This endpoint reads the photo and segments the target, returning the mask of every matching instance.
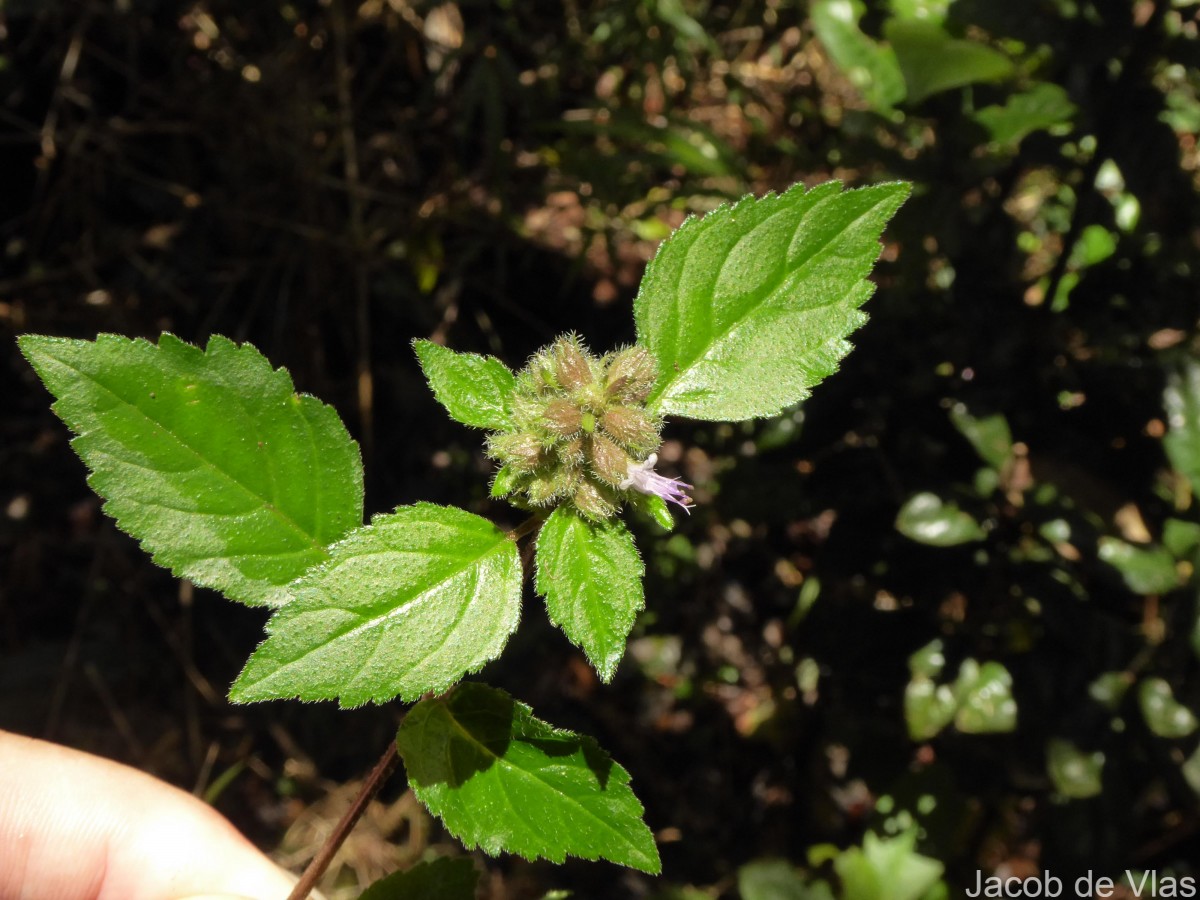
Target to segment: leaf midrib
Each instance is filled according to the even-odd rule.
[[[709,341],[699,348],[693,358],[684,365],[679,365],[679,360],[673,360],[679,368],[673,368],[671,378],[660,382],[649,406],[656,411],[668,395],[671,387],[698,366],[708,355],[712,348],[727,338],[737,326],[754,313],[773,295],[784,281],[803,272],[813,260],[842,234],[871,214],[879,206],[878,201],[814,249],[799,265],[789,269],[785,262],[781,276],[770,285],[748,293],[746,306],[740,315],[731,317],[729,324],[714,334]],[[838,193],[810,208],[797,224],[797,231],[812,214],[824,204],[834,202],[846,193]],[[840,301],[839,296],[813,307],[827,306]],[[694,242],[688,249],[688,255],[695,246]]]
[[[308,540],[313,548],[321,552],[327,559],[329,555],[327,548],[315,535],[311,534],[275,503],[274,498],[265,497],[231,474],[222,470],[163,423],[155,419],[137,404],[130,401],[95,375],[86,371],[58,356],[46,354],[67,368],[75,372],[115,398],[118,402],[134,410],[145,420],[176,441],[178,446],[189,452],[204,466],[261,503],[261,507],[270,513],[282,524],[289,527]],[[161,476],[165,476],[161,469],[151,469]],[[80,438],[86,434],[80,429]],[[99,419],[99,413],[94,413],[95,418]],[[114,454],[107,454],[118,459]]]

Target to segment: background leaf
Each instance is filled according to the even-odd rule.
[[[859,309],[874,289],[865,279],[880,252],[879,234],[909,193],[909,185],[894,182],[845,192],[833,181],[808,191],[798,184],[781,195],[747,197],[732,206],[722,206],[700,219],[689,219],[660,248],[646,270],[634,307],[639,340],[659,361],[660,376],[649,403],[659,413],[713,420],[739,420],[771,415],[808,396],[812,387],[834,371],[850,346],[844,338],[866,319]]]
[[[631,535],[620,519],[601,524],[588,521],[561,505],[550,516],[542,527],[536,545],[536,589],[545,597],[550,620],[563,629],[568,638],[583,649],[604,682],[610,681],[624,652],[628,635],[644,602],[642,579],[644,567]]]
[[[1164,678],[1148,678],[1143,680],[1139,686],[1138,697],[1140,707],[1147,725],[1154,734],[1164,738],[1173,739],[1185,737],[1195,731],[1199,723],[1194,713],[1188,708],[1177,701],[1169,683]]]
[[[907,87],[907,100],[915,104],[933,94],[975,83],[1000,80],[1012,74],[1014,65],[1005,55],[982,44],[953,38],[936,23],[915,19],[893,19],[884,24],[884,33],[895,53]]]
[[[332,548],[332,559],[295,584],[295,600],[279,611],[267,624],[268,638],[254,653],[231,690],[231,700],[242,702],[291,697],[309,700],[338,699],[344,708],[396,698],[412,701],[429,691],[443,691],[499,654],[518,622],[521,593],[521,569],[516,544],[491,522],[459,509],[422,503],[379,516]]]
[[[20,337],[19,347],[57,400],[53,409],[78,436],[71,444],[92,472],[88,483],[107,501],[104,509],[162,565],[178,575],[252,605],[280,605],[290,597],[286,585],[328,556],[326,547],[362,523],[363,477],[358,449],[334,410],[312,397],[295,393],[287,371],[273,368],[256,349],[215,335],[203,351],[165,333],[157,344],[101,334],[95,342],[31,335]]]
[[[1169,426],[1169,431],[1163,439],[1164,448],[1173,467],[1188,478],[1194,495],[1200,498],[1200,360],[1189,359],[1182,367],[1170,374],[1163,398]]]
[[[951,546],[984,539],[987,535],[973,517],[953,504],[945,502],[933,493],[923,492],[912,496],[901,508],[896,517],[896,528],[907,537],[918,542],[935,546]]]
[[[1066,90],[1054,83],[1038,83],[1026,91],[1012,94],[1003,105],[991,105],[979,110],[975,115],[976,120],[988,130],[991,140],[1003,146],[1016,147],[1024,137],[1033,132],[1052,128],[1069,122],[1076,112],[1076,107],[1070,100]]]
[[[442,857],[429,862],[422,862],[405,871],[394,873],[376,882],[360,895],[359,900],[474,900],[479,873],[470,859]]]
[[[653,837],[641,818],[643,810],[629,786],[629,774],[600,749],[592,739],[551,727],[503,692],[478,684],[463,684],[447,696],[422,701],[405,717],[396,740],[415,794],[469,849],[478,846],[491,855],[506,851],[561,863],[568,855],[593,860],[601,858],[657,875],[661,867]]]
[[[1073,742],[1060,738],[1052,738],[1047,745],[1047,769],[1058,793],[1073,799],[1083,799],[1100,794],[1103,788],[1102,777],[1105,755],[1102,751],[1087,752],[1080,750]]]
[[[499,430],[511,426],[511,411],[509,407],[509,398],[515,385],[515,375],[497,358],[457,352],[427,340],[415,340],[413,345],[425,375],[436,397],[453,419],[469,426],[494,430]]]
[[[866,10],[861,0],[819,0],[811,6],[811,19],[814,31],[833,60],[873,109],[883,112],[889,110],[904,99],[906,91],[904,78],[892,48],[873,40],[861,31],[859,22]]]

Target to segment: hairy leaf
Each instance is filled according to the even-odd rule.
[[[422,862],[405,871],[394,873],[372,884],[360,895],[359,900],[474,900],[479,874],[470,858],[454,858],[442,857],[429,862]]]
[[[293,697],[308,700],[338,699],[345,708],[398,697],[409,702],[430,691],[443,691],[499,654],[518,622],[521,590],[521,569],[516,544],[491,522],[462,510],[421,503],[376,518],[332,548],[332,559],[294,584],[295,599],[274,615],[266,627],[270,637],[255,651],[231,691],[235,703]]]
[[[416,340],[413,345],[425,375],[436,397],[453,419],[469,426],[494,430],[500,430],[511,426],[510,396],[515,385],[515,376],[502,362],[493,357],[484,357],[476,354],[456,352],[427,340]]]
[[[629,786],[629,775],[589,738],[555,728],[533,716],[530,709],[501,691],[468,682],[446,696],[422,701],[411,710],[398,731],[397,742],[414,793],[469,849],[478,846],[491,855],[506,850],[530,859],[540,857],[561,863],[568,855],[593,860],[601,858],[656,875],[661,867],[652,835],[642,820],[642,808]]]
[[[569,639],[583,649],[603,681],[610,681],[624,652],[627,638],[638,613],[644,606],[642,578],[645,570],[631,536],[621,520],[597,523],[586,520],[568,508],[559,506],[542,526],[536,545],[536,588],[546,599],[550,620],[563,629]]]
[[[360,453],[334,410],[310,396],[296,394],[286,370],[273,368],[256,349],[215,335],[203,351],[165,333],[157,343],[101,334],[95,342],[31,335],[20,338],[20,348],[57,400],[53,409],[78,436],[71,444],[92,472],[89,481],[121,529],[140,540],[156,561],[178,575],[251,605],[280,605],[289,598],[287,584],[329,556],[326,547],[362,523],[363,486]]]
[[[812,387],[834,371],[850,346],[844,338],[866,320],[859,308],[874,290],[866,279],[880,251],[878,239],[885,224],[909,194],[908,184],[892,183],[843,192],[839,183],[831,182],[807,191],[799,184],[781,195],[747,197],[732,206],[723,206],[701,219],[688,219],[661,247],[647,269],[634,307],[639,343],[651,351],[659,365],[659,379],[649,400],[655,412],[711,420],[739,420],[772,415],[808,396]]]

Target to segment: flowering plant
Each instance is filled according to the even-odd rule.
[[[203,350],[165,333],[157,344],[103,334],[94,342],[26,335],[19,345],[50,391],[109,514],[165,567],[236,601],[272,609],[266,636],[232,687],[230,699],[239,703],[279,698],[337,701],[347,707],[395,700],[413,703],[384,759],[401,755],[414,793],[467,846],[562,861],[567,855],[608,860],[656,874],[659,856],[626,773],[587,737],[553,728],[501,690],[461,680],[499,655],[518,623],[524,580],[518,541],[535,534],[535,590],[545,598],[549,617],[587,656],[604,682],[613,678],[635,619],[644,604],[641,558],[618,513],[627,502],[670,529],[669,503],[690,511],[689,484],[654,471],[664,418],[674,415],[719,422],[769,416],[804,399],[850,349],[847,334],[862,324],[881,230],[907,196],[908,185],[894,183],[847,191],[830,183],[742,201],[685,222],[651,261],[635,302],[636,344],[598,357],[575,335],[560,337],[515,374],[501,361],[417,340],[416,355],[438,400],[458,423],[488,431],[486,453],[498,464],[490,494],[531,514],[508,531],[469,511],[419,502],[362,522],[363,478],[359,449],[332,408],[294,391],[290,377],[251,347],[214,336]]]

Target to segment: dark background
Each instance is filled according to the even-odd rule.
[[[306,390],[338,408],[364,451],[369,514],[419,500],[457,504],[509,524],[516,512],[485,499],[490,467],[475,435],[445,418],[426,388],[409,345],[415,336],[498,356],[514,367],[562,331],[577,330],[597,352],[633,339],[631,304],[644,264],[668,229],[728,198],[837,177],[852,185],[906,178],[915,194],[888,229],[870,315],[841,371],[781,419],[719,426],[671,422],[663,461],[697,487],[698,508],[669,536],[634,521],[648,568],[647,607],[615,683],[604,687],[528,595],[523,625],[501,659],[482,673],[556,725],[592,733],[630,772],[664,856],[660,880],[576,860],[563,867],[479,856],[485,897],[538,897],[559,888],[583,897],[736,897],[739,865],[779,856],[821,875],[807,849],[826,841],[844,847],[887,825],[875,802],[885,795],[922,820],[921,853],[943,860],[950,885],[973,884],[976,869],[1061,875],[1141,866],[1180,873],[1197,857],[1197,798],[1182,768],[1197,738],[1164,738],[1143,720],[1133,690],[1111,710],[1089,699],[1088,685],[1104,671],[1166,678],[1180,702],[1199,710],[1193,559],[1175,559],[1176,586],[1141,590],[1097,555],[1101,537],[1156,547],[1167,519],[1198,520],[1192,489],[1164,454],[1164,387],[1197,351],[1200,86],[1196,3],[1063,0],[953,3],[944,31],[1012,59],[1012,73],[880,109],[818,36],[807,4],[729,0],[605,0],[595,3],[459,2],[52,2],[7,4],[0,22],[0,725],[127,761],[208,797],[263,847],[299,867],[391,736],[401,710],[279,703],[235,709],[223,699],[267,617],[172,579],[105,518],[43,388],[15,349],[16,334],[156,336],[166,330],[198,344],[215,332],[253,343]],[[1014,732],[909,738],[903,702],[910,653],[940,636],[951,676],[964,658],[1000,661],[1011,674],[1019,718]],[[344,891],[427,854],[462,850],[411,801],[398,775],[333,874]],[[921,545],[895,530],[898,509],[919,490],[952,500],[984,525],[985,539],[947,548]],[[1062,87],[1073,108],[1016,142],[996,142],[977,113],[1042,83]],[[1003,415],[1018,445],[992,484],[974,475],[984,464],[949,415],[960,403],[975,416]],[[1071,800],[1047,770],[1046,743],[1055,736],[1106,755],[1101,792]],[[860,26],[876,42],[905,3],[869,2]],[[1044,523],[1070,522],[1070,540],[1047,539]],[[918,817],[914,797],[935,797],[936,813]]]

